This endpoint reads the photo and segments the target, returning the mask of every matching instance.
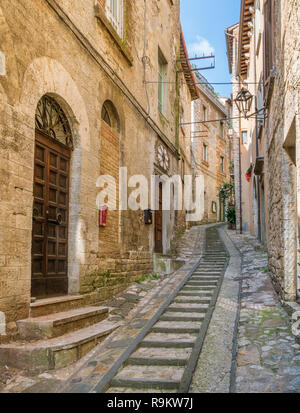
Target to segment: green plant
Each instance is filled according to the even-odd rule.
[[[234,186],[232,183],[226,183],[224,184],[218,188],[218,198],[225,200],[231,197],[233,192]]]
[[[159,276],[155,273],[153,273],[152,275],[152,279],[153,278],[157,280],[159,280]]]
[[[229,166],[229,171],[233,171],[234,169],[234,162],[232,161]]]
[[[149,277],[149,274],[145,274],[141,276],[135,281],[140,284],[141,283],[149,279],[150,275]]]
[[[226,211],[226,215],[225,213],[228,222],[232,224],[235,224],[236,222],[236,212],[234,208],[230,208]]]

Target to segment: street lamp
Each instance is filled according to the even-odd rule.
[[[253,100],[253,95],[247,90],[243,88],[242,88],[236,97],[235,102],[238,108],[239,112],[243,114],[246,120],[248,112],[250,112]]]

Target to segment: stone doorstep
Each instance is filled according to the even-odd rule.
[[[7,364],[13,367],[27,370],[31,373],[40,373],[48,370],[59,369],[67,366],[77,361],[89,352],[93,348],[106,338],[110,334],[120,326],[120,323],[114,323],[106,321],[101,322],[75,332],[69,333],[61,337],[24,344],[14,343],[0,346],[0,364]]]
[[[77,309],[33,318],[17,321],[17,325],[19,330],[20,338],[26,340],[40,340],[50,338],[54,338],[73,331],[90,326],[107,318],[109,311],[107,307],[85,307]]]
[[[76,295],[72,296],[68,296],[56,297],[52,298],[40,299],[35,302],[30,304],[30,318],[33,318],[51,314],[66,311],[77,308],[82,306],[82,301],[84,297],[81,295]]]

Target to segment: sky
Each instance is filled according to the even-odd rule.
[[[212,52],[216,57],[215,69],[204,70],[199,72],[206,77],[209,82],[230,82],[231,78],[229,73],[224,30],[228,27],[238,22],[240,17],[240,6],[241,0],[181,0],[181,23],[190,58],[195,56],[200,57],[204,53],[210,55]],[[230,96],[231,90],[231,85],[212,85],[221,96]],[[193,61],[198,67],[210,66],[211,60]]]

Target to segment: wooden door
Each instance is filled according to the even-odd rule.
[[[162,183],[160,183],[159,186],[159,206],[158,210],[155,211],[155,252],[158,253],[163,253],[162,233],[163,221],[162,200]]]
[[[32,282],[31,293],[33,297],[45,297],[50,296],[63,295],[68,293],[68,219],[69,195],[69,174],[70,150],[60,144],[37,132],[36,133],[34,172],[34,192],[33,215],[32,244]]]

